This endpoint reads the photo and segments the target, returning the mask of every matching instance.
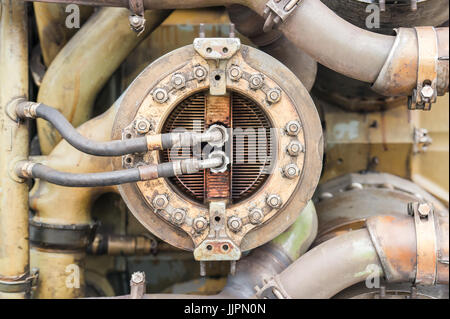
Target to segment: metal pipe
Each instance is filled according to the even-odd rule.
[[[16,97],[26,97],[28,93],[28,42],[26,5],[21,1],[1,0],[0,11],[0,81],[1,85],[0,96],[0,226],[0,288],[4,286],[1,282],[16,283],[29,276],[28,209],[28,189],[27,184],[15,178],[11,171],[11,165],[28,157],[28,145],[29,141],[28,126],[20,125],[7,115],[8,104]],[[28,296],[27,287],[23,286],[13,292],[7,292],[0,290],[0,298],[24,298]]]
[[[375,83],[381,71],[393,63],[388,59],[394,55],[392,51],[396,37],[378,34],[361,29],[347,22],[335,14],[319,0],[303,0],[283,24],[279,28],[290,42],[325,66],[347,76],[364,82]],[[395,60],[404,67],[400,73],[395,70],[395,82],[390,85],[402,89],[394,91],[396,95],[411,95],[411,88],[416,87],[418,67],[416,63],[410,63],[418,60],[418,45],[417,40],[402,49],[401,56]],[[178,8],[195,8],[207,6],[240,4],[248,7],[263,17],[267,0],[192,0],[188,1],[168,0],[161,1],[149,0],[144,0],[144,5],[147,9]],[[102,5],[127,6],[128,2],[124,0],[102,0],[95,5]],[[448,38],[442,37],[438,32],[440,47],[448,47]],[[443,78],[442,74],[448,73],[448,62],[445,67],[439,69],[438,79]],[[377,87],[377,91],[387,95],[394,93],[388,89]],[[81,4],[93,4],[91,0],[80,1],[72,1]],[[67,2],[67,0],[46,0],[46,2]],[[394,74],[388,73],[381,78],[391,78]],[[443,79],[446,84],[446,90],[448,90],[448,81]],[[400,63],[407,60],[406,64]],[[446,53],[440,51],[441,55]]]
[[[158,11],[146,11],[145,16],[147,22],[145,31],[138,37],[130,28],[128,18],[129,14],[128,10],[119,8],[103,8],[92,15],[89,19],[58,54],[48,69],[42,81],[37,100],[41,102],[56,107],[76,127],[91,117],[93,104],[98,93],[113,73],[134,48],[163,21],[171,12],[170,10]],[[43,154],[49,154],[60,139],[59,134],[51,124],[43,120],[37,120],[39,140]]]

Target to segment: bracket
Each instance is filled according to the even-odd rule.
[[[129,21],[131,29],[136,32],[138,36],[145,30],[145,26],[146,20],[144,17],[144,7],[143,0],[129,0],[129,6],[131,13],[129,17]]]
[[[271,31],[274,27],[278,27],[280,23],[285,21],[292,13],[298,6],[303,0],[270,0],[266,3],[266,7],[262,16],[266,19],[263,27],[263,31],[267,32]]]

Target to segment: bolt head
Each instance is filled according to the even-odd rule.
[[[199,81],[203,81],[206,77],[207,73],[206,68],[200,65],[198,65],[194,67],[194,69],[193,73],[195,78]]]
[[[282,201],[279,195],[273,194],[269,196],[268,196],[266,201],[269,207],[270,206],[272,208],[279,208],[281,206],[282,202]]]
[[[186,212],[182,209],[177,209],[173,212],[172,216],[172,220],[175,224],[180,225],[184,222],[186,216]]]
[[[159,195],[156,195],[153,200],[152,202],[155,209],[165,209],[167,206],[169,202],[167,196],[163,194]]]
[[[140,134],[145,134],[149,132],[151,128],[151,123],[146,119],[138,119],[137,121],[136,119],[135,128],[136,132]]]
[[[173,85],[176,89],[181,89],[185,87],[186,83],[185,77],[181,74],[174,74],[172,77],[171,81]]]
[[[251,76],[249,80],[249,85],[251,89],[256,90],[262,87],[263,83],[264,83],[264,79],[262,75],[260,74],[255,74]]]
[[[241,69],[237,66],[232,66],[229,70],[229,76],[232,81],[237,81],[242,77],[242,73]]]
[[[242,222],[241,218],[240,218],[236,216],[233,216],[228,219],[228,227],[234,232],[238,232],[242,227]]]
[[[431,213],[432,209],[431,205],[427,203],[422,203],[418,205],[418,212],[420,217],[426,217]]]
[[[206,229],[206,228],[208,224],[207,219],[201,216],[200,217],[196,217],[193,222],[193,226],[196,232],[201,232]]]
[[[297,156],[302,152],[304,151],[303,145],[299,142],[295,141],[292,142],[291,141],[287,147],[287,151],[289,155],[293,156]]]
[[[287,123],[285,128],[288,135],[293,136],[299,135],[298,134],[301,128],[301,126],[299,122],[295,120],[291,121],[290,121]]]
[[[163,103],[168,99],[168,95],[165,89],[161,88],[157,88],[153,93],[153,99],[159,103]]]
[[[433,98],[434,94],[434,89],[429,85],[424,85],[421,90],[420,93],[420,94],[423,100],[424,99],[429,100]]]
[[[281,98],[281,91],[277,88],[275,88],[268,91],[266,96],[267,100],[270,104],[274,104],[278,102]]]
[[[287,178],[292,179],[298,176],[299,174],[299,169],[297,165],[295,164],[287,164],[283,169],[284,176]]]
[[[249,219],[252,224],[257,224],[261,223],[264,217],[264,214],[262,210],[258,208],[255,208],[251,210],[249,214]]]

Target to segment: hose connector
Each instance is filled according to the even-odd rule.
[[[16,114],[19,119],[33,119],[37,118],[37,115],[36,110],[41,104],[42,103],[38,103],[29,101],[22,101],[17,104],[15,111]]]

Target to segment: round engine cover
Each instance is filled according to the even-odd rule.
[[[120,103],[112,132],[112,139],[120,139],[185,130],[202,132],[212,125],[220,125],[227,128],[229,137],[225,146],[218,150],[224,152],[231,162],[220,171],[207,169],[194,174],[121,185],[118,189],[132,213],[149,231],[172,245],[187,250],[193,250],[196,260],[238,260],[242,251],[252,249],[269,241],[288,228],[299,215],[316,188],[322,168],[323,143],[321,123],[312,99],[300,81],[282,64],[270,56],[256,49],[240,44],[239,39],[231,38],[215,39],[199,38],[191,45],[176,50],[162,57],[147,67],[129,87]],[[114,159],[115,169],[134,167],[145,164],[166,162],[191,157],[206,157],[213,146],[204,143],[199,151],[192,148],[149,152],[145,154],[133,154]]]

